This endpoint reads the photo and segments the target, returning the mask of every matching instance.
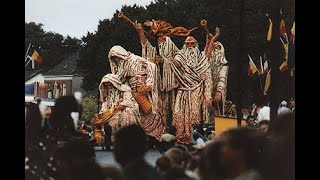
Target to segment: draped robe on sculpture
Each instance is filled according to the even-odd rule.
[[[171,67],[175,77],[179,85],[178,91],[176,96],[176,100],[173,114],[173,124],[176,129],[176,137],[178,142],[187,144],[191,143],[191,137],[192,125],[199,125],[201,121],[204,122],[208,119],[208,109],[204,102],[205,100],[209,102],[211,98],[212,86],[212,81],[210,65],[207,58],[203,53],[198,55],[198,62],[196,62],[191,66],[187,64],[187,61],[184,53],[180,51],[176,55],[174,59],[171,64]]]
[[[162,66],[162,72],[160,72],[161,67],[159,63],[156,63],[156,59],[157,51],[155,47],[151,45],[151,43],[147,40],[145,44],[141,43],[142,45],[142,57],[148,60],[157,64],[158,71],[157,74],[158,78],[159,100],[159,110],[162,115],[162,119],[165,124],[167,123],[167,119],[173,117],[169,117],[169,110],[174,108],[175,98],[176,92],[172,90],[175,89],[178,85],[174,78],[170,65],[175,53],[179,51],[179,50],[169,36],[165,36],[165,41],[162,42],[158,41],[159,54],[163,61]],[[171,103],[170,101],[171,98]]]
[[[120,127],[127,126],[131,124],[139,124],[140,120],[139,107],[137,103],[133,97],[131,88],[127,85],[121,83],[117,76],[113,74],[106,74],[102,79],[99,86],[100,99],[103,103],[100,112],[103,112],[116,107],[117,105],[122,105],[126,107],[121,111],[116,111],[114,115],[107,121],[112,128],[112,134],[115,134]],[[113,84],[113,87],[108,89],[105,87],[104,83],[106,83],[109,82]]]
[[[145,113],[141,111],[141,107],[139,107],[141,116],[140,121],[141,126],[145,129],[146,134],[159,139],[164,132],[165,131],[165,127],[161,119],[158,107],[158,90],[157,86],[158,82],[157,73],[157,66],[153,63],[141,57],[127,51],[120,46],[115,46],[110,49],[109,56],[110,64],[112,73],[119,75],[122,82],[128,82],[130,86],[133,90],[133,92],[137,92],[137,84],[135,83],[141,82],[151,88],[151,91],[147,93],[147,97],[152,105],[152,113]]]

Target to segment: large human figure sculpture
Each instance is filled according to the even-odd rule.
[[[185,44],[181,50],[177,52],[173,60],[170,65],[175,77],[175,78],[179,85],[177,92],[175,104],[173,114],[173,124],[176,129],[176,136],[177,142],[187,144],[191,144],[191,134],[193,127],[198,125],[203,122],[207,121],[208,117],[208,111],[211,106],[212,100],[212,81],[210,64],[208,60],[208,56],[204,53],[201,53],[198,46],[197,41],[194,37],[188,36],[185,41]],[[208,36],[206,39],[210,41],[213,38]]]
[[[112,128],[112,134],[114,135],[117,131],[119,129],[124,126],[127,126],[131,124],[139,124],[140,122],[139,106],[133,97],[131,88],[127,85],[121,82],[117,75],[111,74],[106,74],[102,79],[99,86],[100,98],[101,103],[102,101],[102,105],[100,113],[108,112],[106,113],[111,113],[109,118],[106,123],[108,123]]]
[[[150,34],[157,39],[158,51],[155,46],[152,45],[146,37],[143,29],[141,23],[137,23],[137,21],[133,24],[139,34],[140,40],[142,47],[142,57],[152,62],[156,63],[158,70],[157,74],[159,81],[159,85],[158,83],[160,101],[159,102],[160,106],[160,110],[164,123],[168,125],[172,124],[172,110],[174,106],[176,93],[176,89],[178,85],[174,78],[173,73],[170,67],[170,63],[173,58],[175,53],[179,51],[179,50],[169,36],[182,36],[184,37],[191,33],[195,28],[188,30],[184,28],[180,27],[173,28],[170,24],[164,21],[160,20],[154,20],[143,23],[150,28]]]
[[[227,61],[225,57],[225,51],[224,47],[221,42],[217,41],[211,41],[208,47],[209,51],[206,52],[209,54],[207,54],[210,64],[213,81],[213,91],[214,103],[213,103],[216,117],[217,116],[225,116],[226,97],[227,89],[227,83],[228,71],[229,67],[227,65],[226,67]],[[220,31],[217,27],[216,30],[216,34],[218,31],[218,36],[220,32]]]
[[[159,140],[161,136],[165,131],[165,127],[161,119],[158,106],[158,90],[157,86],[158,82],[157,75],[157,67],[154,63],[147,60],[130,52],[126,51],[123,47],[116,45],[111,48],[108,55],[112,74],[117,75],[121,81],[123,83],[127,82],[132,89],[132,93],[135,99],[139,105],[140,117],[140,123],[146,132],[146,134],[155,138]]]

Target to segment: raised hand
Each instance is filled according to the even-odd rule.
[[[136,19],[134,25],[134,26],[137,31],[139,32],[143,32],[143,29],[141,23],[138,23]]]

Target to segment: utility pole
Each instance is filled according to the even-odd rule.
[[[243,104],[242,102],[243,98],[244,90],[243,92],[243,87],[245,87],[243,79],[245,79],[245,72],[243,71],[244,67],[243,66],[247,59],[247,35],[246,31],[245,10],[245,0],[240,0],[240,10],[239,23],[240,27],[239,42],[238,50],[239,58],[235,63],[236,71],[238,71],[237,80],[237,91],[236,96],[237,102],[236,100],[237,116],[237,126],[240,127],[243,116],[242,112]]]
[[[281,61],[281,54],[280,33],[280,0],[273,0],[272,13],[272,17],[273,26],[272,30],[271,47],[271,58],[272,60],[271,67],[273,70],[271,78],[270,89],[270,101],[271,99],[270,106],[270,121],[274,120],[277,116],[278,103],[280,102],[279,93],[279,87],[280,83],[279,78],[281,74],[279,68],[282,62]]]

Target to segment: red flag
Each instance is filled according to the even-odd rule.
[[[40,64],[42,62],[42,58],[36,50],[35,49],[32,55],[32,59],[37,63]]]

